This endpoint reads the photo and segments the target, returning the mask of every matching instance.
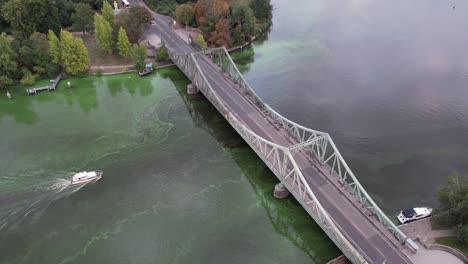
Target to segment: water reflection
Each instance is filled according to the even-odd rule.
[[[273,226],[277,232],[285,237],[304,252],[316,263],[324,263],[340,254],[339,250],[329,239],[326,235],[295,199],[291,197],[283,201],[278,201],[272,197],[273,188],[277,181],[276,177],[256,154],[230,126],[205,97],[201,93],[194,95],[188,95],[184,89],[179,88],[178,91],[190,115],[195,126],[201,128],[207,132],[219,142],[227,149],[230,155],[240,168],[252,187],[258,199],[265,210]]]
[[[14,118],[15,122],[19,123],[28,124],[33,124],[38,121],[39,121],[39,117],[34,108],[31,100],[20,100],[16,97],[10,101],[2,96],[0,99],[0,122],[5,118],[10,116]]]

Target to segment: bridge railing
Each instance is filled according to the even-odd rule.
[[[296,152],[301,150],[308,151],[313,154],[316,159],[320,161],[322,165],[327,166],[333,176],[337,178],[359,201],[365,207],[401,242],[405,242],[408,238],[386,215],[379,207],[361,185],[345,161],[328,133],[314,130],[300,125],[282,116],[262,100],[250,86],[238,69],[225,47],[213,49],[204,49],[198,53],[206,55],[217,65],[241,88],[242,92],[249,96],[253,101],[263,112],[271,117],[277,125],[284,129],[293,137],[297,140],[298,144],[292,147]],[[293,150],[292,154],[296,153]]]
[[[317,223],[332,240],[353,263],[366,263],[364,258],[341,232],[317,199],[311,189],[294,159],[292,151],[288,148],[278,145],[259,136],[249,129],[219,97],[209,83],[206,77],[198,64],[197,59],[201,59],[202,54],[179,54],[167,47],[170,57],[180,68],[186,75],[210,101],[259,156],[274,173],[288,188],[295,197],[309,213]]]

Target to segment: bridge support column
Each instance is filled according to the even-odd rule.
[[[189,84],[187,87],[187,93],[191,95],[195,94],[199,92],[198,88],[193,84]]]
[[[281,183],[277,183],[279,184],[276,184],[273,192],[273,196],[278,199],[283,199],[289,196],[289,192],[287,188]]]

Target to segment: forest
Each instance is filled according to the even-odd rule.
[[[144,66],[146,45],[138,42],[145,30],[151,22],[151,15],[147,9],[141,6],[132,6],[115,15],[112,7],[113,1],[109,0],[0,0],[0,51],[0,90],[18,83],[30,85],[39,79],[53,78],[63,67],[68,75],[80,75],[86,73],[90,65],[90,56],[82,38],[87,34],[94,36],[97,46],[107,52],[135,62],[136,69],[140,69]],[[173,16],[179,25],[195,27],[202,32],[195,41],[203,46],[224,46],[228,47],[240,45],[265,32],[271,27],[272,7],[270,0],[199,0],[195,1],[183,0],[145,0],[146,4],[158,12]],[[161,57],[167,57],[160,51]]]

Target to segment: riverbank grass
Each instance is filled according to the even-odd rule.
[[[445,245],[450,247],[455,248],[459,250],[465,254],[467,257],[468,255],[468,246],[463,244],[462,243],[458,241],[456,237],[442,237],[438,238],[435,238],[436,242],[439,244]]]

